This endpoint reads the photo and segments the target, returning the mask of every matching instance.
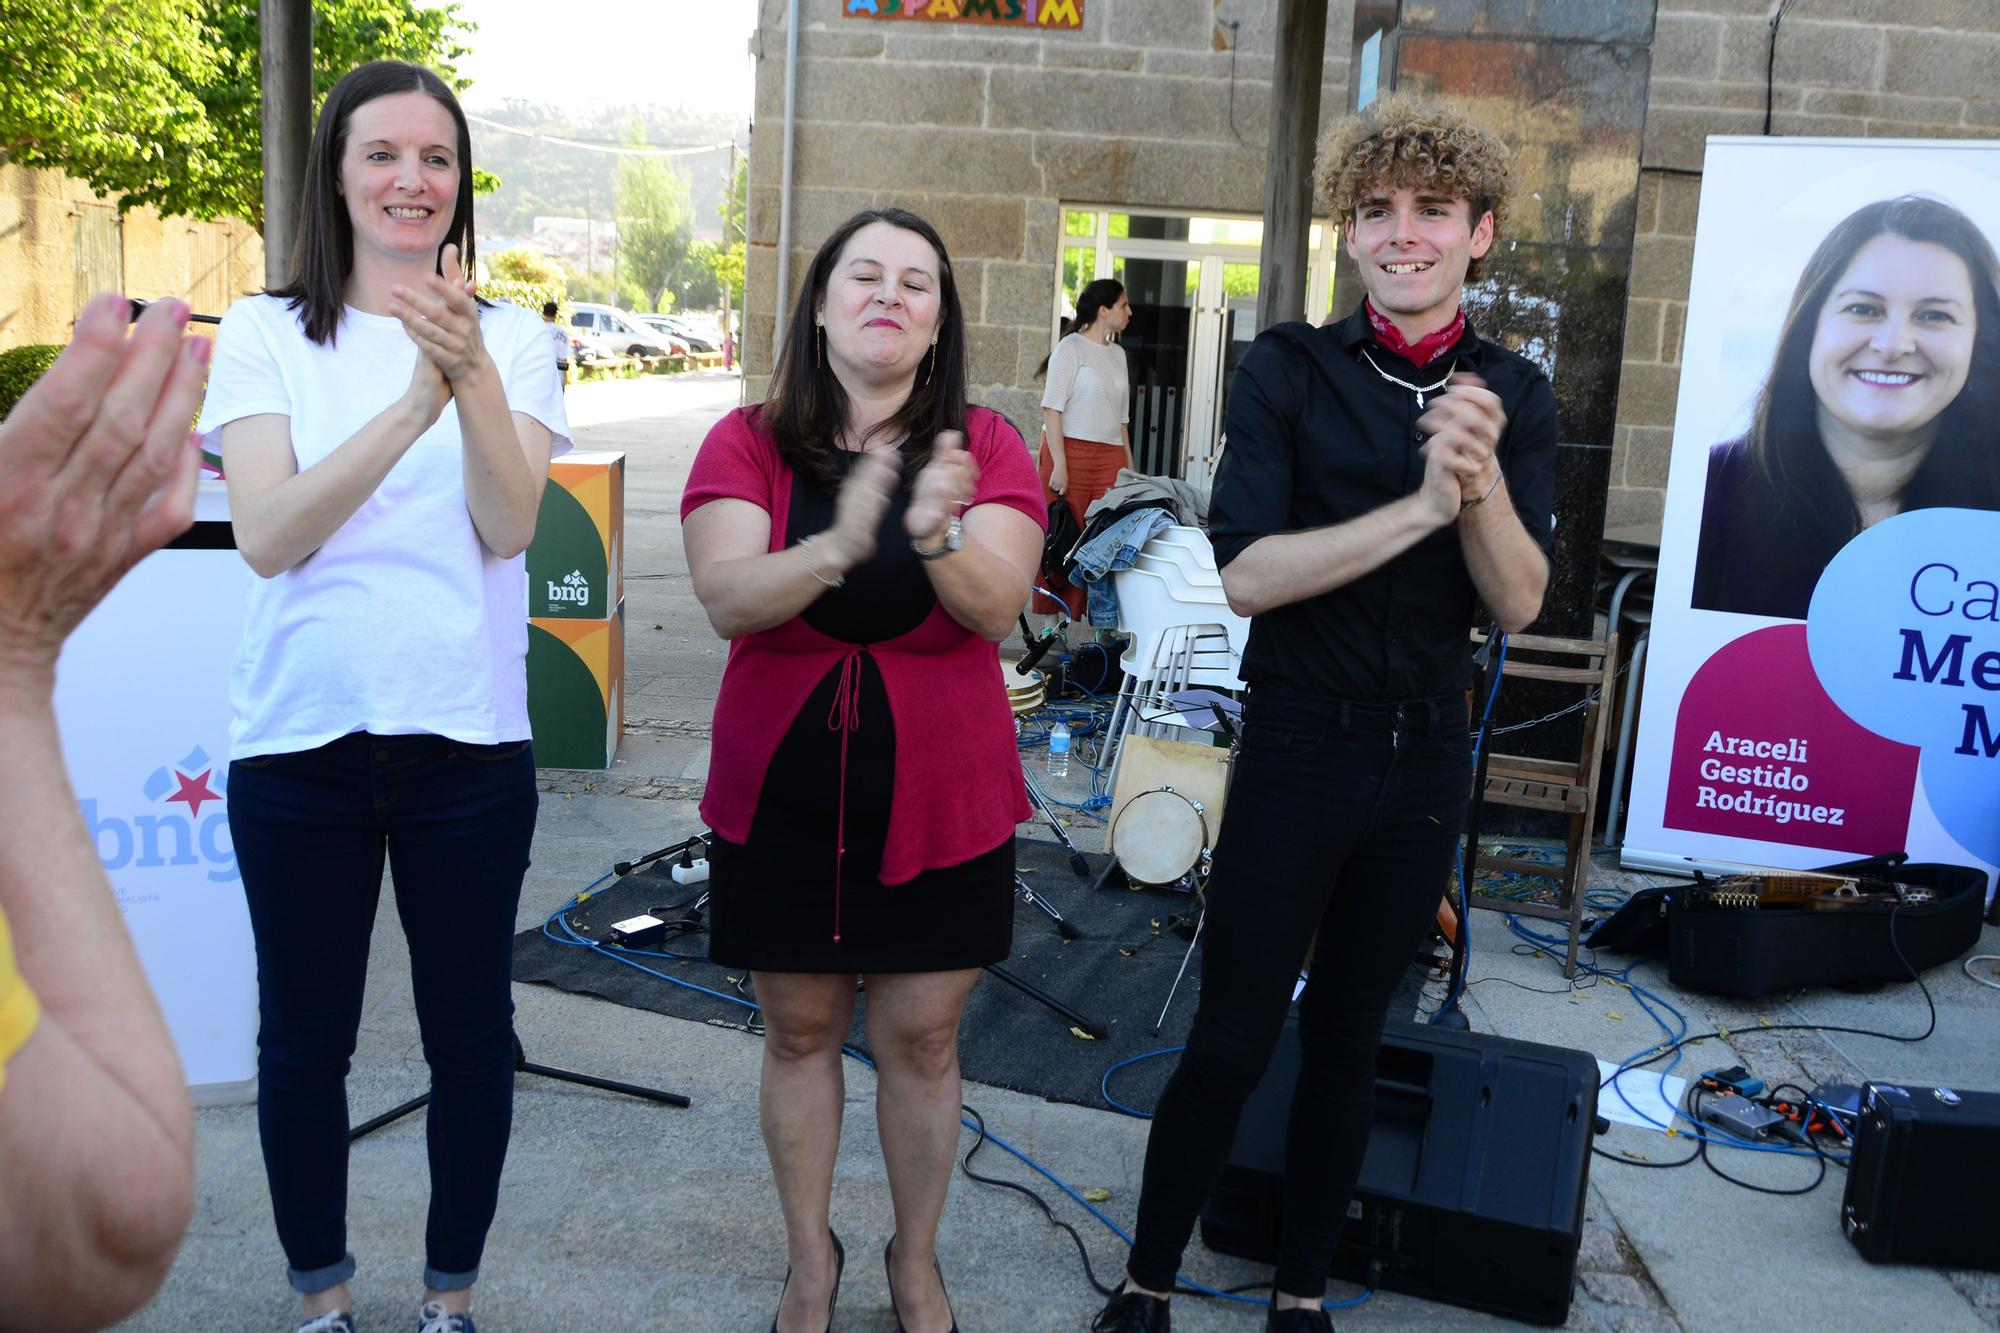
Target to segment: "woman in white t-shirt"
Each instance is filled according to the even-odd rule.
[[[526,705],[525,549],[533,532],[551,454],[569,445],[558,379],[543,324],[529,311],[472,296],[473,200],[468,124],[449,88],[426,68],[386,60],[354,69],[329,92],[311,145],[291,284],[235,303],[222,321],[199,430],[221,444],[236,543],[257,574],[233,677],[228,813],[260,963],[259,1124],[277,1230],[313,1333],[352,1333],[345,1209],[348,1130],[344,1077],[358,1029],[371,932],[386,855],[412,960],[412,990],[432,1077],[428,1132],[431,1183],[420,1326],[429,1333],[473,1333],[467,1306],[496,1201],[509,1132],[514,1065],[510,941],[538,803]]]
[[[1081,529],[1087,507],[1113,486],[1120,469],[1133,466],[1129,442],[1129,377],[1124,351],[1112,340],[1128,326],[1133,313],[1123,285],[1112,278],[1093,280],[1079,292],[1075,321],[1065,321],[1064,337],[1037,373],[1048,376],[1042,402],[1044,429],[1038,467],[1047,503],[1063,496]],[[1061,594],[1073,619],[1083,619],[1084,593],[1051,573],[1052,590]],[[1035,609],[1046,614],[1056,609],[1038,594]]]

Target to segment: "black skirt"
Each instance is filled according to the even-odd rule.
[[[717,838],[710,848],[710,958],[728,967],[767,971],[852,973],[960,970],[1000,962],[1012,947],[1014,851],[1012,838],[964,863],[923,872],[903,884],[883,885],[880,876],[894,782],[897,737],[880,671],[864,645],[860,648],[843,774],[841,730],[829,724],[844,665],[833,667],[802,706],[771,760],[747,841],[740,846]],[[802,615],[809,626],[858,646],[891,640],[920,626],[936,606],[935,593],[902,528],[908,493],[898,489],[882,519],[875,555],[848,572],[844,586],[824,593]],[[787,526],[788,542],[823,530],[832,523],[833,497],[795,476]],[[915,744],[950,745],[949,736],[911,738]]]
[[[1013,916],[1014,839],[958,865],[929,870],[902,884],[883,885],[880,874],[894,774],[895,737],[885,689],[871,656],[864,649],[859,658],[858,725],[848,734],[844,852],[836,896],[835,869],[840,820],[840,732],[827,726],[841,671],[837,666],[816,688],[773,756],[747,843],[714,839],[710,851],[710,958],[724,966],[763,971],[850,973],[948,971],[998,963],[1010,953]]]

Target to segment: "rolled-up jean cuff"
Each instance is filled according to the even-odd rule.
[[[306,1295],[316,1294],[349,1281],[355,1274],[357,1265],[354,1254],[348,1252],[336,1263],[318,1269],[302,1271],[295,1269],[288,1269],[289,1282],[294,1291]]]
[[[425,1287],[429,1290],[439,1292],[459,1291],[469,1289],[476,1283],[478,1276],[477,1267],[465,1272],[455,1273],[444,1273],[426,1265],[423,1277]]]

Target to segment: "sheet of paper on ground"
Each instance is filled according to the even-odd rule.
[[[1686,1086],[1686,1079],[1639,1069],[1627,1069],[1613,1081],[1618,1065],[1599,1059],[1601,1089],[1598,1100],[1598,1112],[1612,1121],[1662,1132],[1675,1121],[1675,1108],[1679,1105]]]

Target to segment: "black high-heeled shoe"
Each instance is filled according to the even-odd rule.
[[[828,1303],[825,1333],[831,1333],[833,1317],[844,1267],[844,1249],[838,1235],[829,1228],[829,1233],[836,1255],[836,1270],[835,1279]],[[784,1291],[788,1287],[791,1271],[788,1265],[784,1284],[781,1288],[780,1302],[782,1306]],[[779,1333],[776,1317],[774,1317],[771,1333]]]
[[[901,1318],[895,1297],[891,1257],[895,1238],[893,1234],[885,1246],[884,1254],[885,1276],[887,1280],[892,1314],[896,1318],[896,1333],[909,1333]],[[959,1333],[942,1275],[941,1264],[934,1255],[934,1268],[947,1303],[948,1313],[952,1319],[949,1333]]]

